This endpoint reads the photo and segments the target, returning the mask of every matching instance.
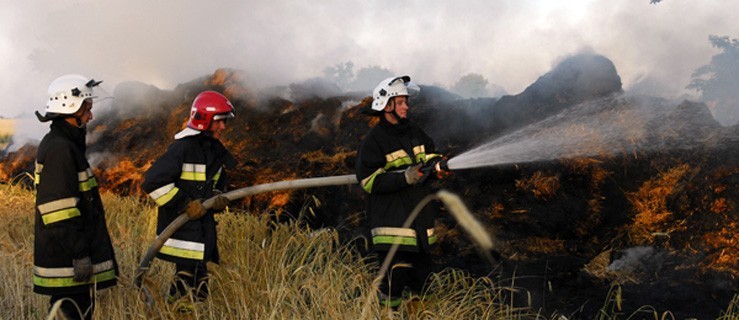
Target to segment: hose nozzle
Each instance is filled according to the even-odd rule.
[[[439,161],[437,162],[436,163],[434,167],[435,171],[438,172],[450,171],[449,167],[448,166],[448,158],[444,157]]]

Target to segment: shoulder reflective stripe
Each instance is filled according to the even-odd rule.
[[[75,208],[66,209],[42,215],[42,220],[45,225],[65,220],[76,217],[81,216],[79,209],[75,207]]]
[[[203,164],[183,163],[182,168],[180,179],[184,180],[197,181],[206,181],[206,166]]]
[[[87,284],[98,283],[108,281],[115,279],[115,270],[111,269],[103,272],[94,274],[89,282],[77,282],[73,280],[73,277],[47,278],[35,275],[33,277],[33,281],[35,285],[42,287],[69,287],[82,285]]]
[[[149,196],[156,202],[158,206],[162,206],[169,202],[176,194],[179,190],[174,183],[170,183],[155,190],[150,193],[149,192]]]
[[[362,180],[361,185],[365,192],[370,193],[372,192],[372,189],[374,181],[377,175],[387,172],[382,168],[381,168],[377,170],[372,174],[366,178]]]
[[[160,253],[173,256],[191,259],[200,260],[204,260],[204,253],[205,247],[204,243],[181,240],[171,238],[164,242],[164,246],[160,249]]]
[[[38,207],[40,213],[45,214],[63,209],[72,208],[76,206],[80,198],[74,197],[68,197],[70,198],[65,198],[48,202],[47,203],[39,204]]]
[[[49,268],[34,266],[34,274],[41,277],[51,278],[66,277],[71,277],[75,274],[72,267],[56,268]],[[99,273],[108,270],[110,270],[114,268],[113,260],[108,260],[93,265],[93,273]]]
[[[425,154],[425,146],[423,145],[418,145],[420,146],[415,146],[413,149],[414,154],[418,155],[419,154]]]
[[[393,235],[397,236],[416,237],[416,233],[415,230],[408,228],[386,227],[378,227],[372,229],[370,233],[374,236],[379,235]]]

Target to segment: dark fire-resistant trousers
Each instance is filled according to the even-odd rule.
[[[170,301],[191,295],[198,300],[205,300],[208,296],[208,274],[207,267],[205,262],[200,262],[195,264],[175,264],[176,271],[173,282],[169,290]]]
[[[94,307],[94,300],[92,297],[90,292],[86,293],[57,295],[51,295],[50,300],[50,312],[57,301],[64,299],[61,303],[60,310],[63,312],[67,319],[84,319],[88,320],[92,319]]]
[[[389,269],[380,285],[380,303],[384,305],[395,307],[402,301],[403,293],[407,287],[411,293],[421,296],[427,294],[426,289],[427,279],[434,269],[434,263],[429,253],[424,251],[417,252],[405,252],[397,251],[393,258]],[[376,251],[380,266],[387,256],[388,251]]]

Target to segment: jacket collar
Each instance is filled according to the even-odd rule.
[[[50,124],[51,131],[56,132],[61,135],[71,140],[77,144],[84,152],[86,143],[86,127],[81,128],[74,126],[70,124],[62,118],[58,118],[53,120],[51,126]]]

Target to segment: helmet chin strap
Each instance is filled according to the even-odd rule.
[[[392,110],[390,111],[385,111],[385,113],[387,113],[391,115],[396,119],[397,123],[403,123],[407,121],[407,119],[406,118],[402,118],[397,114],[396,109],[394,102],[393,101]]]

